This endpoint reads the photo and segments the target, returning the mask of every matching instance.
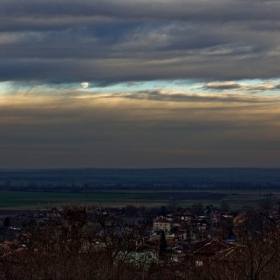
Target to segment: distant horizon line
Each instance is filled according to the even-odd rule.
[[[0,168],[0,172],[5,171],[3,172],[20,171],[39,171],[46,170],[44,171],[51,170],[49,171],[70,170],[121,170],[155,170],[176,169],[280,169],[280,167],[59,167],[49,168],[45,167],[47,168]]]

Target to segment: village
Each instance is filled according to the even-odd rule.
[[[192,208],[185,209],[178,207],[174,209],[164,206],[157,210],[144,207],[137,208],[131,205],[123,208],[89,207],[78,205],[64,207],[60,209],[54,208],[47,211],[23,211],[3,218],[0,224],[0,234],[2,241],[0,245],[0,261],[5,264],[14,262],[24,251],[27,255],[36,250],[37,256],[52,244],[51,255],[60,250],[59,254],[69,253],[83,255],[104,254],[116,263],[122,262],[145,270],[152,265],[161,265],[161,269],[167,269],[182,277],[186,270],[186,266],[194,272],[201,274],[210,269],[214,264],[224,271],[237,265],[245,264],[248,259],[246,244],[249,240],[266,240],[270,246],[272,241],[278,243],[279,210],[272,207],[265,209],[265,204],[258,210],[248,209],[240,213],[235,211],[225,212],[227,206],[225,202],[220,204],[220,209],[211,205],[204,207],[200,204],[194,204]],[[64,244],[62,249],[58,244]],[[40,238],[36,235],[40,231]],[[170,209],[175,211],[169,213]]]

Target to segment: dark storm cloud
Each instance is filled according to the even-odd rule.
[[[222,90],[235,89],[240,89],[242,86],[238,84],[234,83],[235,84],[220,84],[216,85],[208,84],[203,87],[206,89]]]
[[[279,37],[276,32],[280,24],[280,3],[275,1],[232,0],[228,1],[219,0],[215,1],[162,1],[156,2],[132,1],[1,1],[0,6],[0,80],[42,80],[61,83],[65,82],[86,80],[102,84],[107,84],[125,81],[136,81],[160,79],[182,79],[186,78],[223,80],[249,78],[268,78],[279,77]]]
[[[251,98],[248,96],[240,96],[231,94],[225,95],[212,95],[212,96],[193,94],[186,94],[174,93],[170,94],[161,92],[162,91],[155,90],[151,91],[147,90],[145,91],[141,91],[129,94],[114,94],[108,98],[120,97],[129,99],[158,101],[167,102],[211,102],[211,103],[215,102],[224,103],[224,102],[231,103],[248,103],[246,104],[255,103],[268,103],[275,101],[263,98]],[[218,87],[214,89],[225,89],[222,87]]]
[[[222,1],[157,1],[153,2],[145,1],[5,1],[1,3],[1,10],[0,15],[5,16],[25,17],[23,16],[40,17],[71,16],[77,17],[86,16],[102,16],[126,19],[129,18],[145,18],[175,20],[195,20],[200,21],[219,20],[223,21],[240,20],[267,20],[279,19],[279,7],[277,1],[240,0],[230,1]]]
[[[178,79],[182,78],[205,79],[214,79],[225,80],[249,78],[250,79],[279,77],[280,68],[278,66],[280,63],[280,57],[264,57],[260,55],[252,55],[248,58],[244,58],[249,64],[234,56],[230,56],[222,58],[218,56],[205,55],[200,57],[186,57],[156,60],[136,58],[129,58],[119,59],[115,58],[101,59],[96,58],[91,60],[85,59],[70,58],[44,59],[40,58],[21,59],[23,58],[11,59],[1,59],[0,70],[0,76],[1,80],[42,80],[59,83],[62,82],[68,82],[91,81],[104,84],[116,83],[122,81],[140,81],[160,79]]]
[[[280,84],[274,83],[275,84],[271,83],[253,84],[244,84],[229,82],[221,83],[218,82],[214,83],[210,83],[206,84],[203,88],[205,89],[216,90],[243,90],[244,92],[265,91],[270,91],[279,90],[280,88]]]

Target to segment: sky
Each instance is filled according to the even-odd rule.
[[[156,1],[136,0],[85,0],[67,1],[0,0],[0,168],[105,168],[230,167],[280,167],[280,1],[260,0],[161,0]]]

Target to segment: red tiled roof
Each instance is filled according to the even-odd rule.
[[[178,212],[173,215],[175,216],[192,216],[192,213],[186,210],[184,211]]]
[[[166,223],[171,223],[173,222],[169,219],[165,217],[161,216],[159,217],[154,219],[153,222]]]
[[[167,245],[171,247],[175,247],[177,245],[178,241],[168,240],[167,241]]]
[[[214,254],[221,251],[226,250],[234,246],[234,245],[222,240],[220,240],[214,239],[210,241],[208,239],[204,244],[202,243],[200,247],[199,245],[193,248],[193,254]]]
[[[222,261],[231,261],[240,257],[240,250],[243,250],[245,246],[243,245],[235,245],[235,246],[222,251],[216,253],[216,259]]]

